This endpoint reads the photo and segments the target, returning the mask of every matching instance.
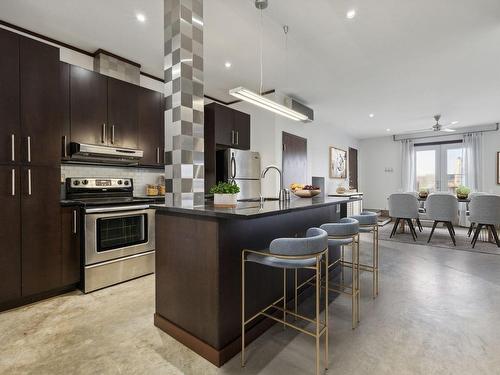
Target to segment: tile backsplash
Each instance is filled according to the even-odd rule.
[[[68,164],[63,164],[61,167],[61,181],[65,181],[66,178],[71,177],[99,177],[122,178],[132,178],[134,186],[134,196],[142,196],[146,195],[146,184],[158,184],[160,176],[164,176],[164,172],[156,169],[136,168],[113,166],[98,166],[90,165]]]

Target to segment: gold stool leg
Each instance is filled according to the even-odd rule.
[[[285,267],[283,270],[283,320],[286,321],[286,291],[287,293],[286,273],[287,269]],[[283,322],[283,330],[287,329],[286,328],[286,326]]]
[[[298,292],[297,269],[295,269],[294,272],[294,280],[295,278],[294,285],[295,292],[294,301],[294,313],[297,314],[298,308],[297,310],[298,302]],[[298,320],[297,319],[296,314],[294,317],[294,321]]]
[[[372,266],[373,270],[372,279],[372,297],[375,299],[377,295],[376,286],[376,228],[374,225],[373,229],[372,250]]]
[[[320,295],[321,283],[319,270],[320,268],[320,264],[319,257],[316,257],[316,285],[315,283],[316,289],[316,336],[315,334],[316,341],[316,374],[319,375],[320,373],[320,315]]]
[[[340,264],[341,270],[341,283],[344,284],[344,264],[344,245],[341,245],[341,260]]]
[[[360,287],[360,236],[359,233],[356,237],[357,241],[356,242],[356,287],[357,302],[356,304],[357,312],[357,323],[361,322],[360,321],[360,300],[361,296]]]
[[[356,274],[356,248],[355,237],[353,237],[353,241],[351,245],[352,249],[351,261],[352,261],[351,285],[352,285],[351,289],[352,293],[351,297],[352,299],[351,303],[352,305],[352,329],[356,329],[357,315],[357,310],[356,305],[357,297],[356,293],[357,287],[357,283],[355,278]]]
[[[328,362],[329,340],[329,331],[328,333],[329,325],[328,323],[329,319],[328,312],[329,300],[329,296],[328,285],[329,281],[328,276],[329,256],[329,252],[327,251],[325,255],[325,307],[324,311],[325,317],[325,324],[326,328],[325,335],[325,369],[328,369]]]
[[[241,302],[242,300],[241,307],[241,367],[245,367],[245,352],[244,354],[245,346],[245,253],[246,252],[242,251],[241,264]]]

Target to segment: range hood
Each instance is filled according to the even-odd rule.
[[[131,165],[138,164],[139,160],[143,157],[143,151],[136,149],[121,148],[72,142],[70,145],[71,159],[73,161],[88,162],[108,164],[114,164]]]

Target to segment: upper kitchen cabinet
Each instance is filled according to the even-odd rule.
[[[49,45],[24,37],[20,37],[20,92],[21,136],[21,162],[33,165],[56,165],[60,163],[61,147],[61,115],[60,92],[59,49]]]
[[[70,105],[71,139],[72,142],[107,145],[107,138],[109,125],[107,124],[108,106],[107,77],[95,72],[91,71],[75,66],[70,66]]]
[[[19,75],[19,35],[0,29],[0,49],[2,53],[0,60],[0,117],[1,121],[0,130],[0,163],[13,163],[19,161],[20,131],[20,98]]]
[[[138,148],[138,94],[139,90],[138,86],[119,80],[112,78],[108,78],[108,121],[109,125],[108,144],[112,146],[127,148]]]
[[[62,131],[61,150],[61,155],[62,159],[69,159],[70,151],[70,147],[69,147],[71,131],[70,124],[70,65],[66,63],[60,62],[60,92],[61,114],[61,127]]]
[[[213,137],[215,144],[219,147],[231,147],[246,150],[250,149],[250,115],[244,113],[214,102],[205,106],[205,133],[213,133]]]
[[[164,122],[163,95],[162,93],[143,88],[139,88],[139,130],[138,135],[139,145],[139,149],[143,150],[144,155],[141,161],[141,165],[158,166],[164,165]]]

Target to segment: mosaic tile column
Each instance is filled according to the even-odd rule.
[[[166,204],[177,206],[192,206],[204,203],[204,108],[203,85],[203,0],[164,0],[164,69],[166,109],[165,114],[165,162]]]

